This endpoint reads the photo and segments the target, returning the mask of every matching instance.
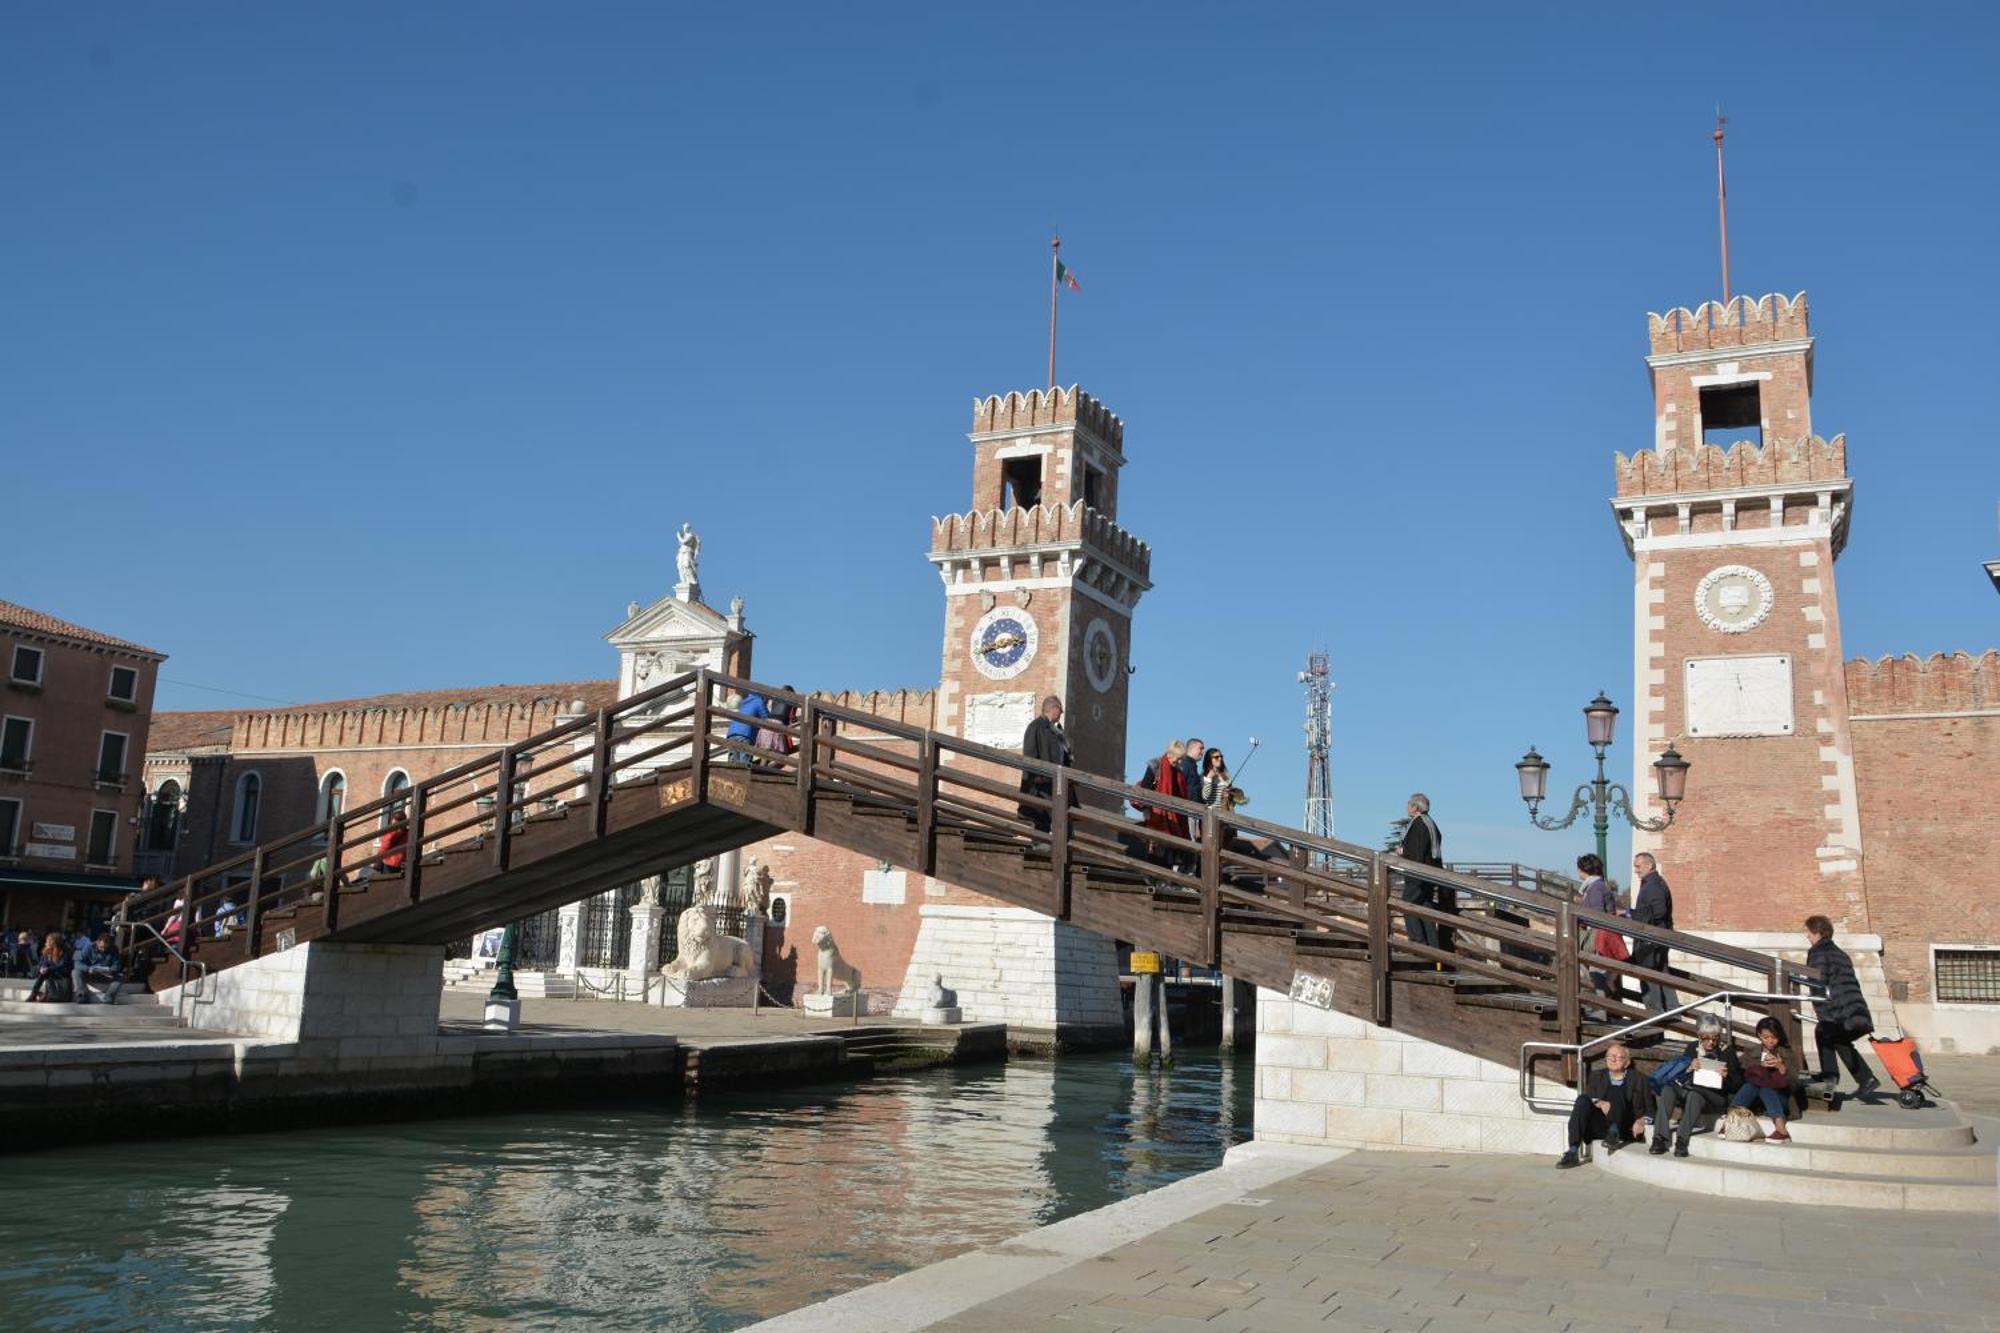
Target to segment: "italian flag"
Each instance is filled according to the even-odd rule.
[[[1056,262],[1056,278],[1059,285],[1065,286],[1074,291],[1080,291],[1080,284],[1074,272],[1058,258]]]

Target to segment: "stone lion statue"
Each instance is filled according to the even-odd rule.
[[[861,988],[861,978],[858,968],[845,960],[840,953],[829,927],[822,925],[815,928],[812,937],[817,956],[817,994],[831,995],[835,981],[844,982],[850,992],[858,992]]]
[[[750,947],[744,939],[716,933],[708,908],[698,904],[685,910],[677,921],[678,956],[662,969],[663,974],[687,982],[750,976],[754,969]]]

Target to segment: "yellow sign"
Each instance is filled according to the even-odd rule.
[[[662,810],[689,802],[693,796],[693,784],[691,779],[683,778],[662,786],[659,790],[659,803]]]
[[[1130,971],[1136,975],[1156,975],[1162,971],[1161,956],[1155,952],[1144,952],[1134,951],[1130,956]]]
[[[711,795],[733,805],[743,805],[747,798],[747,787],[743,782],[733,779],[716,777],[709,783]]]

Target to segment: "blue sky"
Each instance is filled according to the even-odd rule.
[[[1431,792],[1452,853],[1563,864],[1585,841],[1526,829],[1509,765],[1531,741],[1552,757],[1558,787],[1583,776],[1579,706],[1599,688],[1630,694],[1630,568],[1607,508],[1613,452],[1650,444],[1644,313],[1718,295],[1710,122],[1718,99],[1728,112],[1735,289],[1810,291],[1818,347],[1815,426],[1848,433],[1858,508],[1840,579],[1849,655],[1991,647],[1998,610],[1977,564],[2000,555],[1990,399],[1999,193],[1990,11],[1765,5],[1733,12],[1629,7],[789,6],[23,5],[0,6],[1,453],[11,532],[0,595],[169,651],[161,707],[203,708],[610,673],[604,631],[673,582],[673,528],[698,526],[710,599],[747,598],[762,675],[830,689],[934,683],[942,594],[925,556],[929,516],[969,504],[969,401],[1042,378],[1049,231],[1059,225],[1084,290],[1064,303],[1062,369],[1127,421],[1122,523],[1153,544],[1155,588],[1138,609],[1133,764],[1172,734],[1266,748],[1246,777],[1257,815],[1296,820],[1304,770],[1297,670],[1311,647],[1333,652],[1338,830],[1374,842],[1412,787]]]

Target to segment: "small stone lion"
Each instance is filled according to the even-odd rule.
[[[844,982],[851,993],[861,990],[861,977],[858,969],[843,958],[829,928],[823,924],[815,928],[811,938],[817,952],[817,994],[830,995],[835,981]]]
[[[677,922],[678,957],[662,969],[664,974],[690,982],[727,977],[751,976],[753,964],[749,944],[740,938],[717,934],[711,916],[705,907],[697,905],[684,910]]]

